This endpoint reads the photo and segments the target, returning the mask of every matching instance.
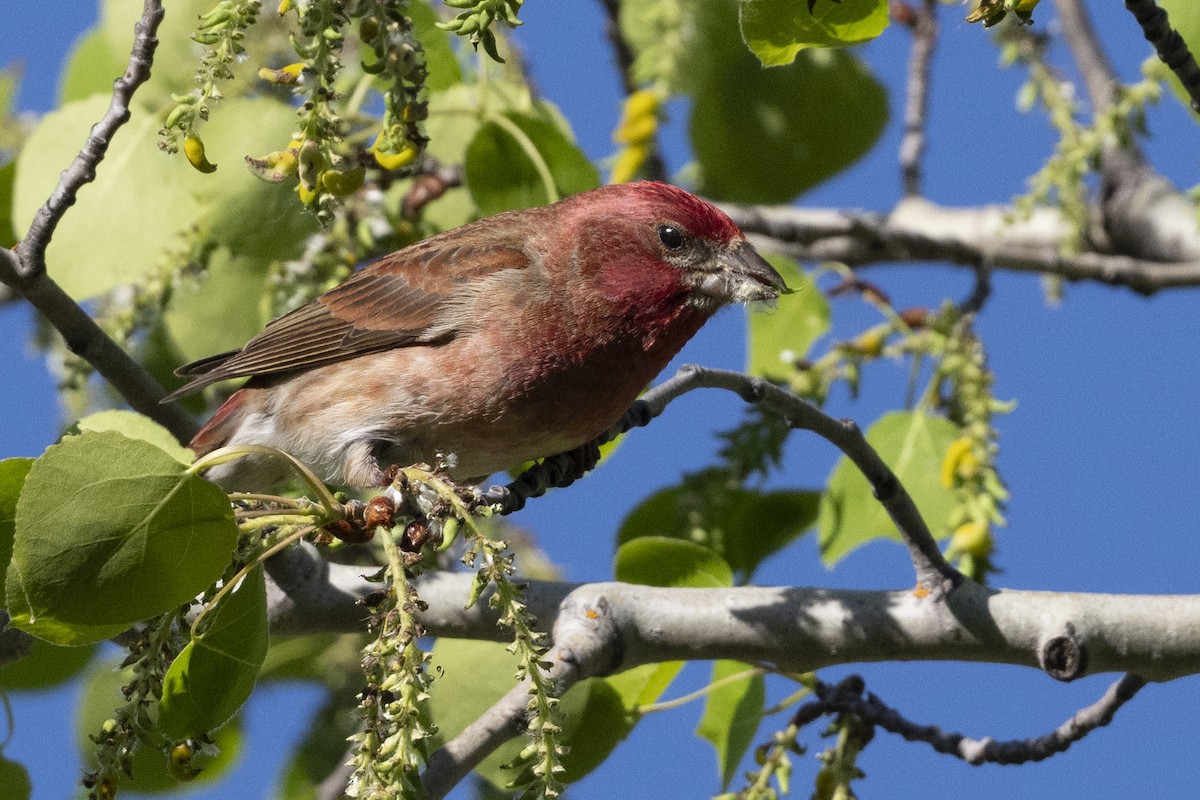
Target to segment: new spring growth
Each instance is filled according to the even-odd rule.
[[[1012,12],[1023,24],[1031,24],[1033,11],[1041,0],[982,0],[979,4],[964,20],[969,23],[982,22],[985,28],[989,28],[1005,19],[1008,13]]]
[[[522,24],[517,15],[525,0],[446,0],[445,4],[450,7],[466,9],[450,21],[436,23],[443,29],[467,38],[476,49],[482,44],[485,52],[496,62],[505,63],[504,59],[498,53],[495,35],[491,28],[494,22],[499,21],[514,29]]]
[[[663,95],[656,89],[642,89],[629,95],[625,102],[621,120],[613,135],[613,141],[621,147],[612,168],[611,183],[622,183],[632,180],[642,168],[653,146],[659,123],[659,116],[663,102]]]

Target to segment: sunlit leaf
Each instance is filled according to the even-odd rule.
[[[264,570],[259,566],[252,570],[208,616],[204,632],[189,642],[169,667],[164,678],[158,721],[163,732],[175,739],[194,737],[219,728],[233,716],[251,694],[267,651],[268,639]]]
[[[6,596],[14,625],[60,644],[78,644],[105,638],[133,623],[167,611],[191,599],[223,573],[238,536],[228,501],[222,490],[196,475],[185,474],[185,467],[156,446],[109,431],[69,436],[49,449],[32,466],[17,505],[15,546],[7,577]]]
[[[743,0],[738,4],[741,31],[746,44],[766,66],[789,65],[801,50],[811,47],[840,47],[858,44],[878,37],[888,24],[888,0],[819,0],[810,11],[807,3],[796,0]]]
[[[695,733],[711,743],[715,750],[722,789],[726,788],[737,773],[738,766],[749,747],[761,722],[765,699],[764,679],[758,675],[752,675],[714,689],[706,695],[704,713]],[[711,680],[715,682],[748,670],[751,666],[737,661],[719,660],[714,662]]]
[[[764,256],[776,269],[793,292],[778,299],[774,308],[766,311],[752,311],[748,316],[748,348],[747,371],[753,375],[780,380],[788,379],[794,370],[791,366],[795,359],[804,358],[815,341],[828,331],[830,326],[830,308],[825,296],[816,286],[809,274],[789,258],[768,253]]]
[[[510,125],[490,121],[481,127],[467,149],[464,170],[466,183],[477,206],[486,215],[550,203],[543,167],[560,198],[599,186],[599,173],[578,147],[552,122],[511,112],[504,115]],[[537,152],[536,158],[529,152],[531,148]]]
[[[679,539],[657,536],[648,536],[631,540],[621,545],[616,554],[614,573],[618,580],[645,585],[681,587],[720,587],[733,585],[733,573],[728,563],[712,550],[702,545]]]
[[[133,439],[141,440],[154,445],[185,465],[195,461],[195,455],[191,450],[180,445],[170,432],[154,421],[140,414],[128,410],[112,409],[94,413],[78,421],[72,428],[71,433],[109,431],[114,431]]]
[[[884,415],[867,431],[866,438],[903,484],[931,529],[938,534],[954,504],[953,494],[940,481],[941,463],[950,444],[959,434],[957,427],[944,418],[919,412],[895,412]],[[873,539],[884,537],[899,539],[899,534],[883,507],[874,497],[871,487],[851,461],[842,456],[832,474],[820,507],[819,524],[822,557],[827,564],[832,564],[857,547]]]

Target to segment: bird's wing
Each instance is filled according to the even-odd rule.
[[[509,237],[481,236],[475,224],[418,243],[375,262],[315,300],[272,321],[242,349],[194,361],[179,368],[175,374],[194,378],[167,399],[187,395],[215,382],[236,377],[276,374],[306,369],[396,347],[439,344],[454,337],[466,319],[451,300],[469,292],[470,284],[498,271],[525,269],[530,263],[529,255],[514,242],[496,242]]]

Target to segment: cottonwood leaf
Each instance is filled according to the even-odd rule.
[[[464,167],[465,180],[475,204],[485,216],[504,211],[546,205],[550,200],[542,174],[527,148],[532,147],[549,174],[558,196],[564,197],[599,186],[599,174],[586,156],[553,122],[514,112],[508,112],[503,116],[521,132],[520,136],[497,122],[488,122],[480,127],[467,149]]]
[[[269,647],[265,581],[262,566],[253,568],[210,614],[205,631],[191,640],[173,661],[164,677],[158,720],[160,730],[174,739],[197,737],[222,727],[250,697]]]
[[[726,788],[736,774],[738,766],[749,747],[761,722],[765,699],[765,685],[762,676],[752,675],[714,689],[706,695],[704,713],[695,733],[711,743],[716,751],[718,770],[722,789]],[[715,682],[749,669],[749,665],[737,661],[719,660],[713,663],[711,681]]]
[[[18,500],[13,554],[7,574],[6,595],[14,626],[59,644],[81,644],[107,638],[135,622],[166,612],[192,599],[220,576],[228,563],[238,535],[228,499],[219,487],[186,470],[185,466],[155,446],[108,430],[67,437],[34,462]]]
[[[843,47],[862,43],[878,37],[888,25],[888,0],[820,0],[810,12],[808,3],[797,0],[742,0],[738,6],[741,33],[746,44],[766,67],[791,64],[801,50],[811,47]]]
[[[774,308],[764,311],[752,310],[748,317],[747,356],[747,371],[753,375],[775,380],[787,380],[796,371],[792,365],[795,360],[806,357],[812,346],[830,327],[830,307],[825,295],[817,288],[810,275],[792,260],[783,256],[767,253],[765,257],[784,279],[786,284],[793,292],[778,299]]]
[[[941,485],[941,464],[948,447],[959,435],[958,428],[945,418],[915,411],[889,413],[878,420],[867,432],[866,438],[903,484],[929,527],[937,534],[953,507],[954,494]],[[819,514],[820,546],[823,560],[828,564],[834,563],[856,547],[876,538],[900,539],[899,532],[883,507],[874,497],[872,487],[849,459],[843,456],[835,467],[822,500]]]

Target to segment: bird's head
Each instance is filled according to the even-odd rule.
[[[604,264],[605,278],[625,291],[644,292],[649,299],[666,290],[686,291],[687,303],[709,313],[726,304],[771,300],[789,291],[780,275],[760,256],[729,216],[706,201],[682,189],[663,183],[644,181],[604,187],[576,198],[587,198],[587,205],[579,204],[583,214],[575,218],[582,224],[576,251],[577,263]],[[628,253],[628,258],[614,258],[614,254]]]

